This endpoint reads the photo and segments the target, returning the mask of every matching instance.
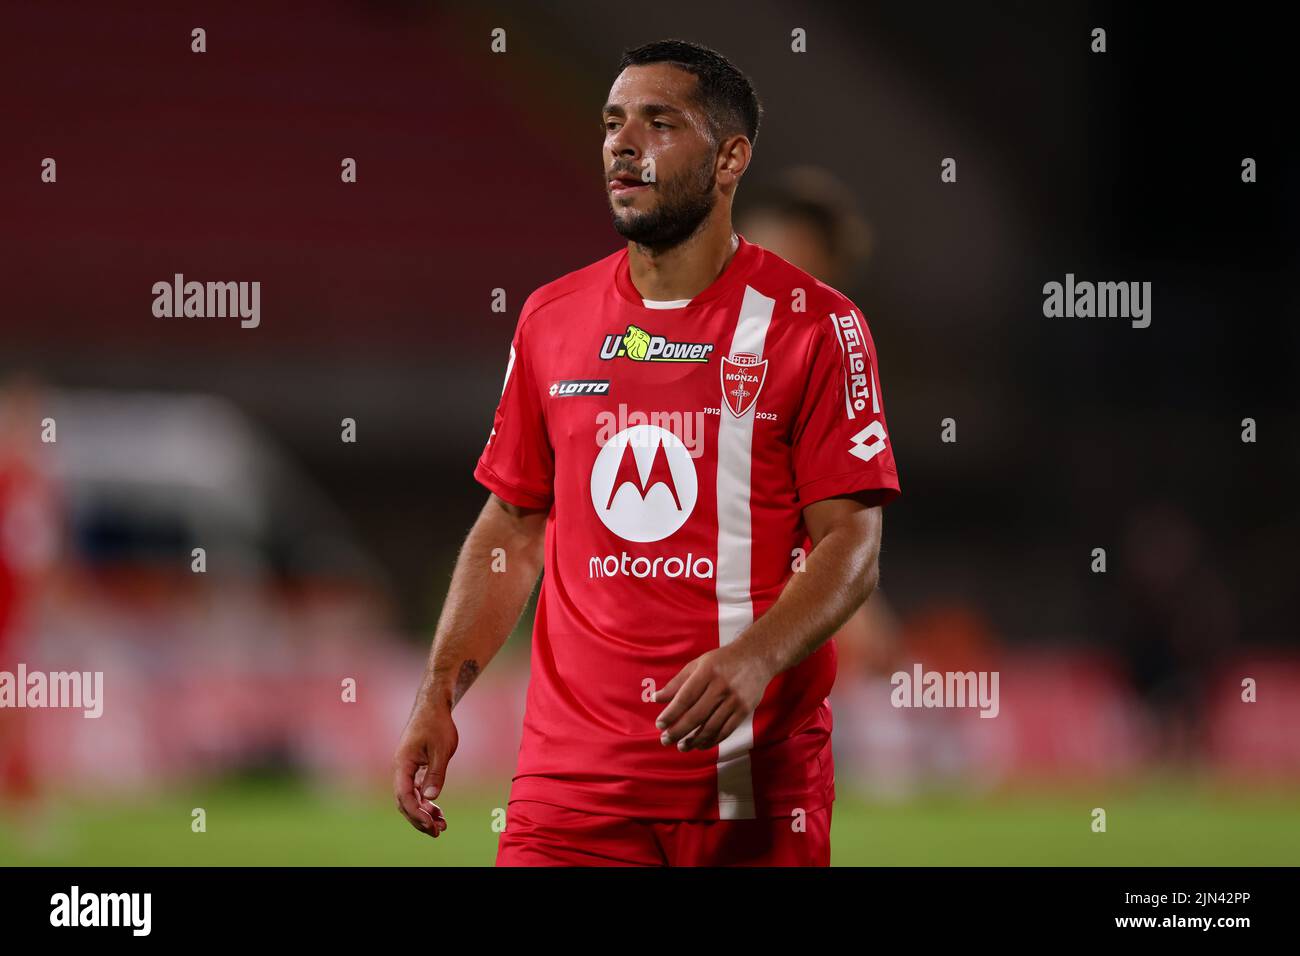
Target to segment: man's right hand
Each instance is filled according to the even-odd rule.
[[[504,643],[521,614],[541,572],[549,508],[524,508],[490,494],[461,549],[439,620],[426,674],[394,758],[393,792],[400,812],[417,830],[436,837],[448,826],[441,810],[432,802],[443,789],[446,767],[458,745],[458,734],[450,711]],[[501,548],[509,555],[509,564],[497,566]]]
[[[394,793],[399,811],[415,828],[436,838],[448,825],[440,808],[431,801],[442,791],[447,765],[458,744],[458,735],[449,706],[422,701],[413,712],[404,731],[394,758]]]

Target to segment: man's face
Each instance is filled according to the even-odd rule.
[[[603,162],[607,194],[616,231],[629,240],[651,247],[670,247],[689,237],[712,210],[718,198],[715,175],[717,148],[702,110],[690,99],[698,81],[694,75],[667,63],[628,67],[616,78],[603,111],[604,135]]]

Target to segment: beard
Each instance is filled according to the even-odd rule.
[[[653,209],[644,213],[616,205],[614,196],[607,192],[614,228],[624,238],[655,251],[661,251],[674,247],[692,236],[715,207],[713,156],[708,155],[697,166],[687,169],[671,180],[656,182],[653,188],[658,194],[658,201]]]

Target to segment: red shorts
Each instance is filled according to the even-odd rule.
[[[534,801],[519,800],[508,802],[506,829],[500,834],[496,866],[830,866],[830,828],[832,804],[806,814],[800,821],[786,817],[734,820],[660,820],[593,814]]]

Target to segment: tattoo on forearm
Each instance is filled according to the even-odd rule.
[[[475,660],[467,660],[462,663],[454,685],[452,702],[454,706],[474,682],[480,672],[480,668]]]

